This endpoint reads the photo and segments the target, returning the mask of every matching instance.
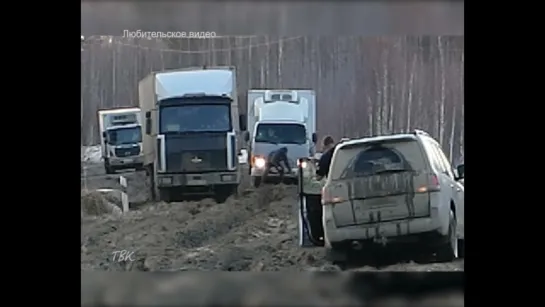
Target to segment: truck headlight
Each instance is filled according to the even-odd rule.
[[[266,162],[264,158],[260,157],[256,157],[254,160],[254,166],[257,168],[264,168],[266,166]]]

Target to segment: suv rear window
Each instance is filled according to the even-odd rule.
[[[427,169],[421,148],[417,141],[409,139],[405,140],[396,140],[374,143],[358,144],[343,148],[339,148],[335,154],[330,171],[330,176],[331,180],[340,180],[373,175],[383,170],[405,170],[422,171]]]

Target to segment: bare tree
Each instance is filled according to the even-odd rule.
[[[463,154],[464,130],[464,94],[464,50],[463,37],[458,36],[422,37],[292,37],[278,38],[257,36],[235,37],[220,37],[212,39],[134,39],[106,36],[88,38],[87,48],[82,52],[82,96],[81,131],[83,144],[96,144],[98,140],[97,113],[98,109],[138,105],[137,85],[139,80],[152,71],[192,66],[215,65],[231,65],[237,68],[239,106],[243,114],[246,110],[246,91],[251,88],[309,88],[317,91],[318,134],[357,137],[406,131],[416,128],[427,130],[443,145],[446,152],[455,160]]]

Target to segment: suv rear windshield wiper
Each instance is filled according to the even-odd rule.
[[[406,172],[410,170],[404,169],[380,169],[375,171],[371,172],[374,174],[392,173],[401,172]]]

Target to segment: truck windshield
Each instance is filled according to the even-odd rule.
[[[307,142],[306,131],[305,127],[300,124],[259,124],[256,131],[255,142],[282,144],[304,144]]]
[[[124,128],[119,128],[112,130],[108,130],[108,142],[113,145],[132,144],[142,142],[142,137],[140,125],[136,127]]]
[[[230,109],[228,105],[214,105],[210,104],[208,105],[188,105],[166,106],[161,108],[160,115],[160,133],[173,133],[196,132],[223,132],[230,131],[232,126],[230,116]]]

